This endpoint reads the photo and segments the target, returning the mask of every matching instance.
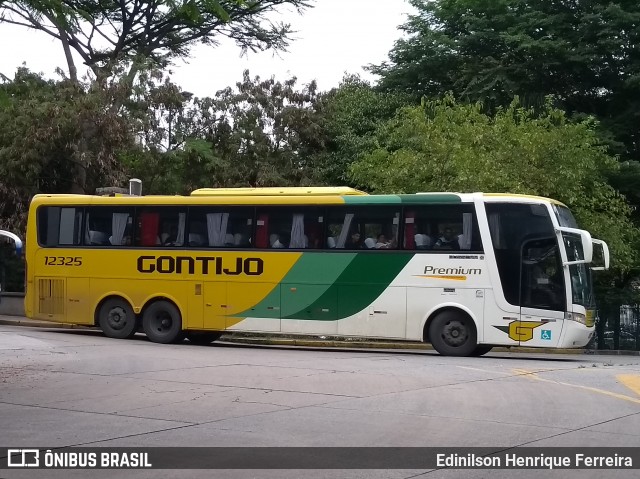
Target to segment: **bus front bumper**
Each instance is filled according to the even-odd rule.
[[[586,325],[576,321],[565,319],[562,333],[560,341],[558,345],[559,348],[580,348],[587,345],[595,333],[595,326],[587,327]]]

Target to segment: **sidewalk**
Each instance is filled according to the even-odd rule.
[[[344,338],[326,338],[322,336],[311,336],[291,337],[268,333],[258,335],[251,333],[234,332],[223,335],[220,341],[230,343],[285,346],[360,349],[391,349],[414,350],[433,350],[432,346],[421,342],[356,339]],[[564,349],[540,348],[531,348],[515,346],[510,348],[506,347],[494,347],[492,352],[533,353],[589,355],[629,355],[640,356],[640,351],[612,350]],[[26,327],[47,328],[82,329],[99,331],[99,328],[62,323],[34,320],[21,316],[0,315],[0,325],[6,325]]]
[[[280,335],[267,333],[258,335],[251,333],[232,332],[222,336],[221,341],[246,344],[260,344],[290,346],[321,347],[393,349],[409,349],[432,350],[431,345],[419,342],[399,341],[395,342],[391,341],[352,339],[328,339],[321,336],[285,337]],[[99,331],[98,327],[82,326],[64,323],[35,320],[20,316],[0,315],[0,325],[6,325],[41,328],[50,328],[81,329]]]

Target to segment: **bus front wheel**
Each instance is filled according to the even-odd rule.
[[[179,341],[182,337],[182,326],[180,310],[173,304],[164,300],[160,300],[154,302],[146,308],[143,314],[142,321],[143,331],[152,342],[167,344]]]
[[[133,337],[136,331],[136,317],[133,310],[126,300],[118,298],[109,298],[100,307],[98,315],[98,323],[104,334],[108,337],[120,339],[127,339]]]
[[[471,354],[471,356],[479,357],[488,353],[493,349],[493,346],[485,345],[478,345],[475,349]]]
[[[429,328],[429,338],[436,351],[443,355],[452,356],[471,356],[477,347],[476,339],[477,337],[475,326],[470,318],[463,314],[453,311],[444,311],[436,316],[433,320]]]

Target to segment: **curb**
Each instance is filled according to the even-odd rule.
[[[394,342],[382,341],[365,341],[332,340],[301,338],[286,338],[274,336],[246,336],[236,332],[223,335],[219,342],[243,344],[283,346],[329,348],[358,349],[388,349],[411,350],[433,350],[433,346],[421,342],[401,341]],[[621,355],[640,356],[640,351],[614,350],[561,349],[520,347],[515,345],[514,347],[494,347],[491,352],[507,352],[525,354],[550,354],[593,355]],[[20,316],[0,316],[0,325],[57,329],[79,329],[99,331],[97,327],[54,322],[50,322],[30,319]]]
[[[0,325],[7,325],[27,327],[46,328],[80,329],[84,329],[91,328],[98,330],[93,327],[56,322],[52,322],[28,319],[28,318],[17,316],[0,316]]]
[[[223,335],[220,341],[227,343],[256,344],[282,346],[311,347],[341,348],[356,349],[392,349],[415,350],[433,350],[433,347],[429,344],[414,342],[353,341],[301,339],[269,337],[264,338],[260,337],[244,337]]]

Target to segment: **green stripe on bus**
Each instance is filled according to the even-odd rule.
[[[389,285],[412,258],[414,254],[402,253],[370,252],[372,253],[358,253],[357,256],[337,279],[316,302],[308,306],[305,310],[289,316],[289,318],[320,320],[333,320],[346,318],[362,310],[374,301]],[[324,315],[322,311],[326,305],[337,304],[337,315]],[[315,313],[309,316],[308,311]]]
[[[325,254],[319,253],[306,253],[296,264],[281,282],[282,318],[295,318],[299,317],[308,318],[317,316],[324,317],[321,311],[314,313],[312,307],[336,281],[353,260],[357,257],[356,253]],[[337,313],[333,312],[333,317]]]
[[[317,301],[356,257],[357,253],[304,253],[276,287],[262,300],[254,306],[246,310],[233,315],[233,317],[266,317],[270,318],[285,317],[294,317],[293,313],[298,313]],[[275,304],[281,305],[281,310],[275,310],[271,307]]]
[[[381,204],[392,205],[401,203],[400,197],[397,195],[365,195],[361,196],[347,196],[343,197],[346,205],[376,205]]]
[[[430,193],[426,194],[412,194],[390,195],[353,196],[347,196],[343,198],[347,205],[378,205],[383,204],[387,205],[406,204],[435,204],[458,203],[462,201],[459,195],[446,193]]]
[[[434,203],[438,204],[445,203],[461,203],[460,195],[443,193],[430,193],[428,194],[408,194],[398,195],[403,204],[430,204]]]

